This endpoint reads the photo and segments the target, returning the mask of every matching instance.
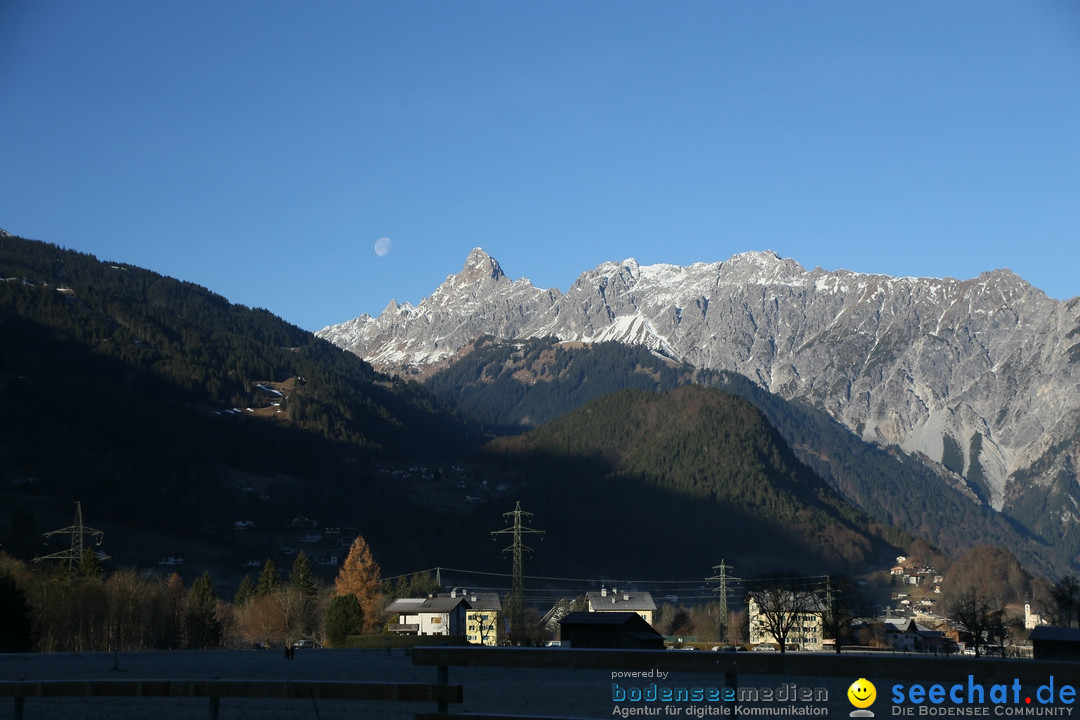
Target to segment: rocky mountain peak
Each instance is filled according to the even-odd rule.
[[[465,282],[474,283],[485,281],[492,281],[497,282],[506,276],[498,262],[481,248],[476,246],[469,254],[462,270],[456,277]]]
[[[801,278],[806,275],[805,269],[796,261],[784,258],[772,250],[752,251],[737,254],[720,264],[724,275],[738,278],[743,281],[752,282],[756,284],[769,284],[777,282],[785,283],[795,278]]]
[[[1008,270],[996,270],[968,280],[893,277],[819,268],[809,271],[772,251],[738,253],[724,262],[641,266],[633,258],[584,271],[566,293],[535,288],[526,280],[510,282],[495,259],[477,247],[469,255],[463,268],[414,309],[389,308],[377,318],[362,318],[323,330],[318,334],[389,372],[418,373],[449,357],[481,334],[507,340],[554,335],[565,341],[597,342],[608,339],[643,346],[699,368],[736,371],[776,394],[822,408],[865,440],[928,457],[969,480],[973,494],[999,509],[1010,495],[1010,477],[1031,466],[1060,467],[1045,455],[1076,441],[1080,419],[1080,302],[1064,303],[1051,299]]]

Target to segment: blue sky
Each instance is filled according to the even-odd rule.
[[[462,266],[470,248],[481,246],[498,259],[509,276],[563,289],[599,262],[635,257],[643,264],[724,260],[741,251],[771,249],[806,266],[900,275],[969,277],[1006,266],[1055,298],[1080,296],[1080,6],[1076,2],[715,0],[709,2],[396,0],[302,3],[3,0],[0,17],[0,229],[201,284],[237,303],[264,308],[310,330],[380,310],[392,299],[416,302]],[[393,240],[389,254],[374,252],[380,237]]]

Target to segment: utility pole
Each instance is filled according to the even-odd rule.
[[[720,585],[713,591],[719,594],[720,598],[721,612],[721,623],[726,626],[728,621],[728,603],[729,591],[727,585],[728,571],[733,570],[733,566],[727,566],[722,558],[721,562],[718,566],[713,566],[713,571],[719,571],[719,574],[713,577],[707,578],[708,581],[717,581]]]
[[[74,523],[68,527],[44,533],[45,538],[60,534],[71,534],[71,540],[69,549],[43,556],[33,558],[33,562],[37,562],[54,559],[63,561],[67,561],[69,573],[74,572],[82,559],[85,547],[84,538],[87,534],[93,537],[96,545],[101,545],[104,532],[85,526],[82,517],[81,502],[76,500],[76,509]]]
[[[520,510],[520,501],[516,501],[515,510],[503,514],[503,518],[512,519],[512,524],[508,527],[491,533],[493,540],[500,535],[513,535],[512,545],[503,549],[504,554],[511,554],[513,558],[513,575],[512,590],[508,604],[508,613],[510,617],[510,625],[511,641],[516,644],[521,642],[525,632],[523,571],[522,558],[524,552],[532,553],[533,549],[523,544],[522,536],[526,534],[537,534],[541,536],[546,532],[521,525],[523,517],[531,518],[533,513]]]

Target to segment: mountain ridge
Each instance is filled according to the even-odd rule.
[[[629,389],[661,394],[692,383],[741,397],[759,409],[799,459],[842,496],[880,524],[892,526],[924,540],[949,555],[958,556],[981,544],[1008,548],[1028,567],[1053,576],[1069,565],[1046,538],[1027,535],[1013,522],[992,510],[962,478],[939,464],[917,461],[894,448],[882,449],[864,442],[825,413],[805,403],[787,401],[731,371],[700,370],[640,347],[613,342],[584,344],[545,338],[498,342],[489,336],[472,343],[455,361],[424,379],[424,386],[464,416],[503,436],[538,428],[602,396]]]
[[[766,502],[752,512],[737,506],[724,516],[671,484],[692,476],[660,467],[670,455],[636,442],[634,466],[596,475],[587,497],[623,509],[627,515],[606,514],[611,538],[630,534],[648,556],[630,555],[608,542],[603,564],[586,540],[595,527],[595,504],[579,504],[567,512],[565,492],[585,487],[512,460],[496,468],[471,456],[482,436],[419,385],[381,375],[360,359],[264,311],[235,305],[203,288],[132,266],[101,262],[91,256],[32,241],[6,238],[0,245],[0,278],[0,310],[0,514],[5,547],[28,559],[41,545],[34,512],[79,498],[111,537],[109,551],[116,563],[150,567],[161,553],[187,555],[185,574],[207,569],[235,584],[253,555],[288,563],[287,541],[300,542],[313,558],[340,554],[337,533],[351,527],[379,549],[384,567],[405,570],[435,565],[495,569],[503,565],[489,533],[515,498],[536,502],[553,545],[565,549],[539,561],[554,573],[623,573],[704,573],[715,561],[717,547],[698,544],[699,525],[684,521],[691,516],[719,532],[726,523],[742,522],[771,537],[788,536],[787,517],[817,516],[843,538],[848,555],[817,541],[794,552],[809,565],[878,564],[883,543],[853,520],[853,507],[826,518],[802,501],[829,488],[791,460],[778,465],[764,460],[787,455],[760,417],[753,425],[763,451],[742,453],[746,474],[763,480],[750,490],[762,497],[780,497],[770,489],[784,464],[809,491],[782,505],[787,515],[774,515]],[[737,423],[750,407],[733,397],[712,404],[743,408],[734,420],[722,412],[693,427],[698,436],[740,435],[751,423]],[[580,453],[558,461],[576,477],[594,477],[595,458]],[[695,447],[686,447],[687,465],[706,484],[717,481]],[[649,401],[670,418],[682,414],[676,400]],[[598,428],[596,446],[617,447],[622,437]],[[304,539],[315,526],[327,528],[320,541]],[[779,564],[787,555],[775,550],[761,561]],[[667,440],[700,444],[678,433]],[[596,406],[620,407],[618,397]],[[497,282],[490,265],[480,273]]]
[[[1080,508],[1075,472],[1080,461],[1080,301],[1054,301],[1009,270],[987,271],[972,279],[910,278],[806,268],[771,251],[736,254],[727,261],[686,266],[638,264],[634,259],[605,263],[581,274],[566,292],[536,289],[528,280],[510,281],[502,271],[489,282],[453,274],[429,297],[390,318],[364,316],[316,333],[388,372],[418,373],[485,333],[504,340],[546,336],[589,342],[608,339],[642,345],[700,368],[734,371],[788,400],[799,399],[823,409],[866,441],[925,456],[952,469],[998,512],[1011,507],[1023,525],[1047,524],[1031,509],[1040,503],[1028,496],[1055,481],[1064,502],[1046,510],[1055,516],[1051,523],[1080,550],[1080,525],[1072,508]],[[472,261],[491,256],[474,249]]]

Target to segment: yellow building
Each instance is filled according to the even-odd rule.
[[[463,597],[468,604],[465,621],[465,634],[469,644],[492,646],[498,645],[505,634],[501,625],[501,602],[498,593],[487,593],[473,592],[460,588],[455,588],[449,593],[444,593],[439,597],[456,598]]]

